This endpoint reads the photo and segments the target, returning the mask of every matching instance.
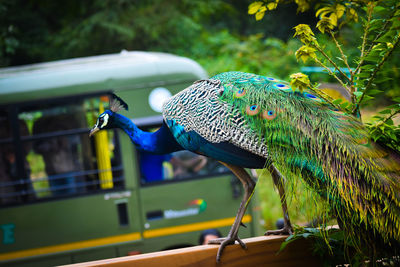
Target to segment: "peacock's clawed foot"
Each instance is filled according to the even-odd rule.
[[[240,244],[243,249],[247,249],[247,247],[245,243],[238,237],[233,237],[227,236],[229,237],[223,238],[213,239],[208,241],[208,244],[220,244],[218,251],[216,260],[218,264],[219,263],[224,249],[226,246],[235,244],[235,240],[236,241]]]
[[[284,227],[284,228],[276,230],[269,230],[264,233],[264,235],[292,235],[293,233],[293,231],[291,227]]]

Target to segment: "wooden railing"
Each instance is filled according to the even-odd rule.
[[[290,244],[282,251],[278,253],[282,242],[285,240],[286,236],[262,236],[242,240],[249,246],[247,250],[242,249],[238,244],[226,247],[221,259],[221,263],[216,264],[216,256],[219,245],[207,245],[184,248],[166,251],[143,254],[102,260],[75,264],[66,266],[73,267],[106,266],[120,267],[124,266],[155,267],[184,266],[242,266],[246,267],[259,266],[305,266],[309,267],[316,266],[321,266],[316,257],[311,255],[310,247],[308,243],[304,241],[297,241]]]

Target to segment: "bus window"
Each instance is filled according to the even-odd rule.
[[[28,202],[36,199],[51,198],[89,193],[109,189],[120,188],[124,186],[117,136],[113,130],[105,131],[102,137],[90,139],[87,133],[105,104],[99,97],[84,99],[75,99],[71,101],[55,102],[51,101],[43,103],[20,106],[16,117],[19,122],[19,135],[5,140],[0,134],[0,141],[7,142],[7,146],[13,146],[9,150],[13,152],[22,149],[19,160],[23,162],[25,172],[24,183],[27,184],[23,190],[18,190],[17,186],[21,181],[21,176],[8,178],[10,184],[0,183],[0,199],[11,194],[2,194],[8,184],[16,186],[13,193],[16,197],[31,196]],[[13,147],[14,144],[20,144],[19,147]]]
[[[187,151],[180,151],[162,155],[157,155],[146,152],[138,151],[138,155],[141,179],[142,184],[147,184],[155,182],[159,182],[192,178],[206,176],[213,176],[224,173],[229,172],[227,168],[215,160],[210,158]],[[150,129],[151,132],[157,129]]]
[[[13,133],[12,125],[9,112],[5,109],[0,109],[0,125],[3,125],[0,128],[0,205],[4,205],[17,203],[28,197],[32,198],[29,194],[29,190],[31,190],[31,184],[29,180],[23,179],[19,176],[27,176],[20,167],[21,162],[25,167],[29,166],[27,160],[18,161],[18,156],[25,157],[30,148],[29,144],[27,144],[21,148],[21,154],[18,155],[15,150],[15,144],[12,137]],[[14,122],[14,123],[21,134],[27,134],[28,132],[27,126],[23,120],[19,120]],[[27,193],[20,196],[19,191],[23,191]]]

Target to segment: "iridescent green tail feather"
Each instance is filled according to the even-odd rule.
[[[400,239],[400,157],[398,153],[373,142],[363,124],[355,118],[341,112],[311,93],[293,91],[287,83],[272,78],[238,72],[229,72],[214,76],[211,80],[220,80],[222,89],[220,100],[230,108],[232,114],[240,113],[245,123],[240,126],[253,130],[248,132],[256,134],[259,144],[267,146],[269,159],[278,167],[290,183],[301,177],[310,188],[329,204],[329,212],[335,215],[344,230],[352,241],[365,247],[371,254],[378,244],[384,244],[388,249],[398,250]]]

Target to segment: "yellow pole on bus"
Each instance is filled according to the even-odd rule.
[[[107,131],[100,131],[93,137],[95,138],[96,152],[96,156],[98,165],[99,173],[100,187],[103,189],[108,189],[113,188],[113,180],[111,168],[111,159],[110,155],[108,135]],[[99,105],[99,112],[100,114],[104,112],[104,107],[103,102],[104,101],[100,100]]]

